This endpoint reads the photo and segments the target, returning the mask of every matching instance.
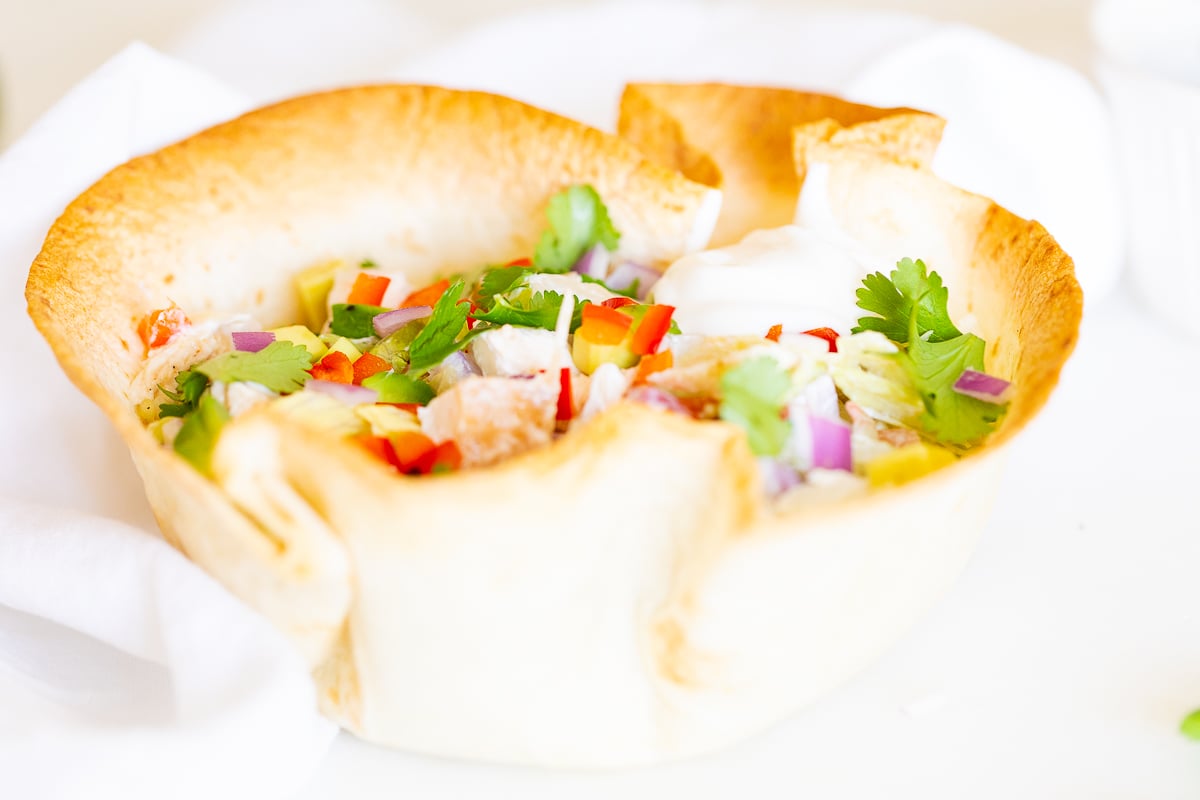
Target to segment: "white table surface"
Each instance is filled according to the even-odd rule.
[[[1200,343],[1182,339],[1151,318],[1125,289],[1111,297],[1088,304],[1080,344],[1048,408],[1013,445],[1005,482],[992,522],[963,578],[911,635],[853,683],[767,733],[717,756],[651,769],[613,773],[570,773],[484,766],[394,753],[341,735],[303,797],[692,797],[1151,798],[1200,797],[1200,747],[1177,734],[1179,718],[1200,703],[1200,607],[1194,595],[1200,562],[1200,467],[1200,430],[1186,414],[1200,392]],[[159,26],[148,36],[136,28],[135,12],[151,4],[122,0],[92,9],[53,1],[4,9],[0,51],[10,88],[9,136],[27,124],[34,110],[94,65],[43,49],[44,75],[12,93],[13,63],[32,64],[27,45],[55,13],[64,20],[68,46],[89,22],[97,27],[95,41],[123,37],[170,39],[206,4],[188,1],[170,10],[146,11],[141,24]],[[1081,2],[995,4],[964,0],[960,3],[885,4],[958,15],[1075,62],[1081,62]],[[469,7],[498,10],[504,2],[451,4],[441,18],[449,31],[470,21]]]

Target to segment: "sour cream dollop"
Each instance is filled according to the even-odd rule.
[[[774,324],[781,324],[788,333],[828,326],[846,335],[862,314],[856,307],[855,292],[870,269],[850,241],[824,231],[791,225],[781,227],[752,232],[737,244],[684,256],[672,265],[653,289],[655,302],[676,306],[675,316],[683,332],[710,335],[763,335]]]

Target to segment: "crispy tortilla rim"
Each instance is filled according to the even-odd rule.
[[[232,421],[217,442],[210,481],[155,441],[137,419],[130,383],[144,356],[134,326],[146,310],[176,302],[196,318],[252,313],[268,326],[300,316],[292,280],[299,268],[331,258],[369,258],[405,269],[414,281],[529,254],[543,226],[545,200],[564,186],[585,181],[597,187],[621,232],[621,256],[661,266],[704,244],[717,218],[719,194],[645,158],[631,144],[510,99],[424,87],[380,86],[309,96],[257,111],[115,169],[70,205],[50,231],[26,286],[30,313],[71,379],[106,412],[130,447],[161,527],[172,542],[290,636],[311,662],[325,712],[371,741],[439,755],[560,766],[616,766],[676,758],[728,745],[827,692],[867,664],[907,628],[956,575],[986,514],[1004,449],[992,447],[910,485],[780,516],[764,510],[756,465],[738,429],[622,403],[550,446],[489,468],[426,478],[398,477],[353,444],[298,424],[268,404]],[[1041,229],[941,183],[922,168],[929,121],[921,114],[916,144],[894,148],[905,126],[843,128],[825,123],[796,135],[800,164],[818,176],[837,222],[882,251],[903,245],[953,275],[1005,375],[1017,378],[1018,398],[996,439],[1007,439],[1045,401],[1078,326],[1079,298],[1067,258]],[[698,155],[726,175],[736,174],[727,152]],[[747,123],[728,114],[703,123],[729,126],[731,143]],[[723,188],[743,202],[747,185],[725,180]]]

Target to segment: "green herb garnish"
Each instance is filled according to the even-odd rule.
[[[542,236],[534,252],[533,263],[538,271],[559,273],[568,271],[587,249],[598,243],[613,251],[617,248],[619,236],[598,193],[589,185],[575,185],[551,197],[546,212],[550,227]]]
[[[498,326],[506,324],[524,327],[554,330],[564,298],[561,294],[552,291],[538,292],[522,291],[511,297],[497,295],[490,310],[483,312],[477,311],[472,315],[475,320]],[[582,321],[580,303],[576,297],[571,330],[574,331]]]
[[[221,430],[230,419],[230,415],[223,405],[209,394],[204,394],[199,400],[194,411],[186,416],[173,444],[174,450],[203,474],[211,476],[211,456]]]
[[[305,347],[277,339],[258,352],[232,351],[192,367],[192,371],[201,373],[213,381],[229,383],[240,381],[256,382],[275,392],[288,393],[299,390],[310,376],[307,371],[313,363],[313,356]]]
[[[465,345],[470,337],[463,333],[470,310],[469,304],[461,301],[465,284],[459,279],[445,291],[435,305],[428,322],[412,342],[409,349],[409,371],[418,374],[425,372]]]
[[[160,404],[159,409],[160,417],[184,417],[195,409],[200,398],[210,382],[208,376],[193,370],[186,370],[177,374],[176,383],[176,391],[170,391],[159,385],[160,391],[173,402]]]
[[[781,416],[791,382],[788,373],[773,358],[765,356],[745,361],[725,372],[721,379],[721,398],[719,413],[721,419],[738,425],[745,429],[750,449],[757,455],[776,455],[781,451],[790,431],[790,423]]]
[[[857,289],[858,307],[878,315],[860,318],[852,333],[870,330],[881,332],[894,342],[902,344],[909,342],[909,324],[914,307],[918,308],[917,327],[922,335],[928,334],[931,342],[945,341],[962,335],[950,320],[947,307],[948,291],[937,272],[926,273],[926,266],[923,261],[906,258],[899,262],[889,278],[878,272],[863,278],[864,288]]]

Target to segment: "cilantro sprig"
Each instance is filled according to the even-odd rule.
[[[160,417],[185,417],[195,409],[202,395],[211,382],[207,376],[194,370],[186,370],[177,374],[175,391],[168,390],[162,386],[158,387],[163,394],[173,402],[160,404],[159,409]]]
[[[231,351],[190,368],[192,372],[200,373],[212,381],[230,382],[245,381],[258,383],[275,392],[286,393],[298,391],[310,377],[307,371],[312,365],[313,357],[305,347],[277,339],[259,352]]]
[[[495,297],[489,311],[476,311],[471,315],[476,321],[498,326],[507,324],[524,327],[554,330],[564,299],[563,295],[555,291],[531,292],[527,290],[508,296],[500,295]],[[582,323],[581,304],[576,297],[571,329],[573,331]]]
[[[465,332],[466,324],[470,309],[469,303],[462,302],[465,283],[460,279],[446,289],[435,305],[427,324],[413,340],[409,348],[409,372],[416,374],[425,372],[462,347],[472,338],[469,332]]]
[[[721,396],[719,415],[721,419],[738,425],[745,429],[750,449],[757,455],[777,455],[782,449],[792,426],[782,415],[790,383],[789,375],[774,358],[765,356],[745,361],[725,372],[721,379]]]
[[[867,276],[863,281],[864,287],[857,290],[857,306],[876,315],[859,318],[857,327],[852,329],[852,333],[873,330],[882,333],[895,342],[902,344],[909,342],[910,320],[916,308],[918,331],[929,336],[929,341],[938,342],[953,339],[962,335],[952,322],[947,308],[948,292],[937,272],[928,272],[924,261],[905,258],[898,263],[890,278],[879,272]]]
[[[948,291],[938,273],[929,271],[923,261],[904,258],[889,277],[877,272],[866,277],[857,293],[859,307],[875,315],[862,317],[853,332],[878,331],[904,348],[897,356],[926,406],[921,425],[927,434],[944,444],[970,446],[990,433],[1005,411],[1004,407],[959,394],[952,387],[965,369],[983,371],[986,342],[973,334],[963,334],[951,321],[947,305]]]
[[[544,232],[534,252],[533,265],[540,272],[567,272],[587,249],[598,243],[612,251],[616,250],[620,235],[613,225],[607,209],[595,189],[589,185],[574,185],[550,198],[546,213],[551,228]]]

